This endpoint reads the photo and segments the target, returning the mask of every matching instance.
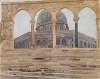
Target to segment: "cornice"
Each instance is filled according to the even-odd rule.
[[[81,3],[85,1],[99,1],[97,0],[45,0],[41,1],[29,1],[17,2],[3,2],[0,4],[39,4],[44,3],[42,4],[47,3],[55,3],[68,2],[76,2]]]

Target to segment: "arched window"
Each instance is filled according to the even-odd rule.
[[[82,9],[79,15],[79,19],[80,17],[79,22],[78,28],[79,34],[79,41],[82,37],[83,40],[88,42],[95,43],[93,42],[97,40],[96,35],[97,37],[96,32],[96,15],[94,11],[90,8],[86,7],[87,8]],[[91,48],[91,47],[89,44],[87,47],[90,48]],[[85,47],[83,48],[86,48],[86,45]],[[95,44],[96,46],[96,43]]]
[[[40,45],[43,47],[41,48],[46,47],[50,47],[52,43],[52,32],[51,27],[52,23],[51,20],[51,16],[50,12],[44,9],[42,9],[36,14],[35,21],[36,22],[35,29],[36,35],[35,36],[37,41],[37,39],[41,40],[44,39],[41,44],[42,44],[44,45]],[[37,47],[41,47],[37,44],[36,45]],[[44,44],[45,43],[45,46]]]
[[[30,24],[31,18],[27,11],[23,10],[22,10],[20,11],[15,15],[14,20],[14,32],[13,37],[14,35],[14,47],[17,48],[27,48],[31,47],[31,22]]]

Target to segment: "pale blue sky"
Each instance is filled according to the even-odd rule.
[[[27,11],[21,11],[17,14],[16,15],[14,18],[14,38],[15,38],[21,35],[30,31],[31,31],[31,18],[29,14],[27,13],[25,12]]]

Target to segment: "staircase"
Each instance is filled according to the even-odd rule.
[[[3,50],[1,54],[0,53],[1,62],[0,66],[1,70],[0,79],[99,79],[100,77],[100,49],[55,49],[47,49],[40,48],[42,49],[21,49],[7,50]]]

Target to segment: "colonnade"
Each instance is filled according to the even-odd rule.
[[[39,11],[41,9],[45,8],[51,12],[52,17],[51,21],[52,19],[52,31],[53,37],[52,48],[55,48],[56,46],[56,20],[57,20],[56,18],[57,12],[64,8],[67,8],[73,12],[74,16],[75,28],[76,28],[75,33],[75,47],[78,47],[78,39],[77,41],[78,35],[78,23],[79,17],[78,17],[80,10],[81,10],[86,7],[90,7],[93,8],[93,9],[95,12],[97,16],[96,22],[97,22],[97,47],[100,47],[100,28],[99,28],[100,26],[99,11],[98,1],[87,1],[87,3],[81,0],[82,1],[77,1],[79,2],[75,1],[74,2],[72,1],[63,1],[59,2],[59,1],[56,3],[52,1],[33,2],[28,2],[18,3],[14,3],[14,5],[11,1],[11,3],[3,3],[1,4],[2,8],[2,15],[1,28],[2,26],[1,36],[3,40],[1,41],[6,41],[6,44],[9,45],[7,46],[13,48],[14,47],[13,43],[14,45],[13,40],[13,35],[14,23],[13,18],[17,12],[21,11],[19,10],[24,10],[24,9],[28,11],[32,18],[31,22],[32,36],[32,47],[33,49],[36,45],[35,44],[35,31],[33,30],[36,24],[35,20],[35,16],[38,10]]]

